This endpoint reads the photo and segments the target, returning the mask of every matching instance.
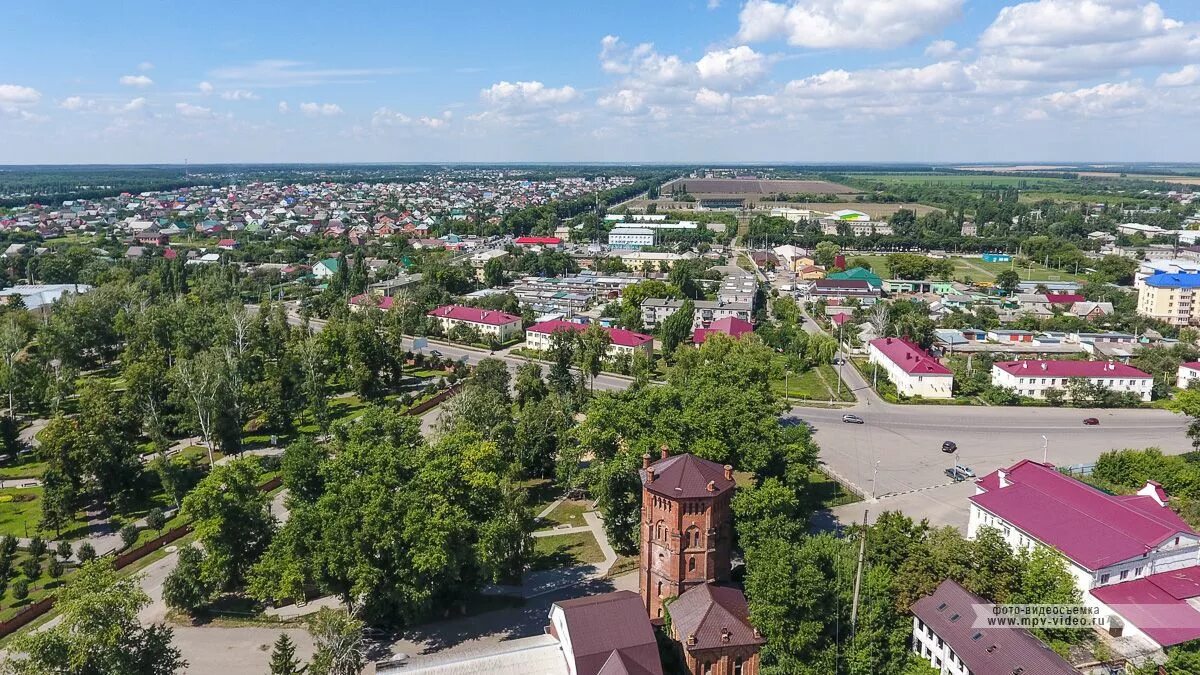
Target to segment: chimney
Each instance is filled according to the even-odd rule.
[[[648,469],[652,463],[650,461],[651,457],[649,453],[645,453],[642,457],[643,461],[643,469]]]
[[[694,633],[689,633],[687,637],[687,644],[690,646],[695,646],[697,642],[696,637]]]
[[[733,480],[733,469],[731,465],[726,464],[723,468],[724,468],[724,474],[725,480],[729,481]]]
[[[1143,487],[1137,493],[1138,495],[1147,496],[1153,499],[1161,507],[1165,507],[1169,501],[1169,497],[1159,483],[1151,480],[1147,480]]]
[[[706,490],[709,492],[715,492],[715,481],[710,480],[706,486]]]
[[[1046,362],[1042,362],[1041,364],[1041,368],[1043,371],[1047,371],[1048,370],[1048,366]]]
[[[730,641],[731,633],[727,628],[723,628],[721,632],[721,638],[723,643],[727,643]]]
[[[660,446],[660,459],[667,459],[669,456],[669,447],[665,443]]]
[[[651,466],[645,469],[647,477],[647,483],[653,483],[655,479],[655,469]]]
[[[1009,487],[1012,483],[1008,479],[1008,471],[1005,469],[999,469],[997,473],[998,473],[998,481],[1000,489],[1001,488]]]
[[[1022,369],[1027,369],[1028,367],[1028,363],[1026,362],[1022,362],[1022,366],[1021,364]]]

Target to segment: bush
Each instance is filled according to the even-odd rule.
[[[158,508],[153,508],[146,517],[147,527],[156,532],[161,532],[165,526],[166,522],[166,517],[163,511]]]
[[[79,547],[77,551],[77,558],[82,563],[88,562],[96,558],[96,552],[92,544],[88,542],[84,542]]]
[[[124,548],[129,548],[136,542],[139,533],[139,529],[134,523],[129,523],[122,527],[120,531],[120,536]]]
[[[34,580],[41,576],[41,563],[39,558],[31,556],[24,559],[21,564],[21,572],[30,580]]]

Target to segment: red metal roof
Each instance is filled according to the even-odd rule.
[[[350,304],[368,307],[377,307],[380,309],[387,310],[391,309],[394,301],[394,297],[386,296],[377,298],[366,294],[359,294],[349,299]]]
[[[524,236],[514,239],[514,243],[518,245],[557,245],[562,243],[561,239],[557,237],[531,236]]]
[[[1200,567],[1192,567],[1156,574],[1131,581],[1092,589],[1091,594],[1161,645],[1169,646],[1200,638],[1200,613],[1189,603],[1190,599],[1200,596]]]
[[[1032,360],[997,362],[992,365],[1016,376],[1077,377],[1094,378],[1119,378],[1150,379],[1152,376],[1136,368],[1120,362],[1063,360]]]
[[[604,327],[604,329],[609,335],[614,345],[629,347],[635,347],[643,345],[653,340],[652,336],[623,329]],[[588,325],[561,320],[552,320],[537,323],[527,328],[527,332],[543,333],[548,335],[560,330],[569,330],[579,332],[585,331]]]
[[[644,469],[640,471],[643,484],[651,491],[662,496],[674,499],[711,497],[735,486],[734,480],[726,480],[723,465],[696,457],[688,453],[670,456],[651,465],[655,473],[654,482],[646,483],[647,473]],[[713,491],[708,491],[707,485],[713,483]]]
[[[944,580],[933,593],[918,600],[910,610],[947,643],[974,675],[1011,675],[1018,672],[1030,675],[1078,675],[1076,670],[1053,651],[1023,628],[1001,627],[991,628],[975,626],[977,606],[991,604],[986,600],[969,592],[952,580]]]
[[[953,375],[951,371],[910,340],[897,337],[873,339],[869,344],[874,347],[886,357],[907,373],[917,375]]]
[[[974,503],[1010,523],[1039,541],[1054,548],[1086,569],[1095,571],[1119,562],[1139,557],[1168,539],[1181,534],[1196,536],[1195,532],[1167,506],[1161,506],[1150,497],[1132,495],[1123,497],[1110,495],[1061,473],[1051,465],[1024,460],[1011,467],[993,472],[977,481],[977,486],[984,491],[969,498]],[[1007,486],[1000,487],[1000,471],[1006,471]]]
[[[1070,293],[1048,293],[1044,295],[1050,304],[1072,304],[1078,302],[1083,302],[1087,300],[1082,294]]]
[[[708,328],[695,329],[692,341],[696,344],[700,344],[704,342],[709,334],[719,332],[737,338],[744,334],[749,333],[753,331],[753,325],[747,321],[733,316],[722,318],[712,322]]]
[[[706,583],[690,588],[673,601],[670,606],[671,618],[678,631],[680,641],[687,651],[713,649],[731,645],[736,646],[760,645],[766,642],[750,624],[746,598],[740,590]],[[690,643],[690,636],[695,636],[695,644]]]
[[[657,675],[662,675],[662,670],[655,637],[640,596],[632,591],[619,591],[611,593],[555,602],[563,612],[578,675],[593,675],[621,672],[613,668],[623,664],[630,673],[648,672]],[[626,663],[609,663],[614,653],[618,653]],[[630,662],[637,665],[632,670],[629,666]]]
[[[1200,371],[1200,362],[1188,362],[1180,364],[1181,366],[1189,369],[1196,370]]]
[[[441,306],[427,314],[430,316],[490,325],[503,325],[521,321],[520,317],[498,311],[455,305]]]

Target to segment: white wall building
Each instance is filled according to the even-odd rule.
[[[1181,389],[1185,389],[1189,388],[1192,382],[1200,379],[1200,362],[1189,362],[1180,364],[1178,369],[1176,386]]]
[[[1089,361],[1022,360],[993,363],[991,378],[992,385],[1013,390],[1022,396],[1044,399],[1047,391],[1053,389],[1066,392],[1072,381],[1083,380],[1102,385],[1113,391],[1135,393],[1142,401],[1151,401],[1152,376],[1129,365],[1114,361]]]
[[[608,245],[611,250],[637,250],[654,245],[654,230],[642,227],[618,227],[610,231],[608,235]]]
[[[878,338],[870,342],[868,346],[869,362],[883,369],[902,395],[944,399],[953,397],[953,373],[947,368],[911,341],[904,338]]]

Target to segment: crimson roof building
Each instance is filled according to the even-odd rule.
[[[521,317],[499,311],[456,305],[445,305],[431,311],[426,315],[439,321],[443,332],[448,334],[455,326],[464,325],[477,331],[485,337],[494,337],[503,342],[518,336],[522,325]]]
[[[991,381],[993,385],[1013,390],[1021,395],[1039,399],[1044,398],[1047,391],[1053,389],[1064,392],[1075,381],[1085,381],[1102,386],[1113,391],[1133,393],[1144,401],[1150,401],[1153,382],[1152,376],[1136,368],[1117,361],[1037,360],[994,362],[991,375]]]
[[[899,394],[906,396],[920,396],[926,398],[951,398],[953,394],[953,373],[946,367],[910,340],[897,337],[886,337],[873,340],[869,343],[868,350],[869,361],[885,371],[891,382],[895,384]]]

